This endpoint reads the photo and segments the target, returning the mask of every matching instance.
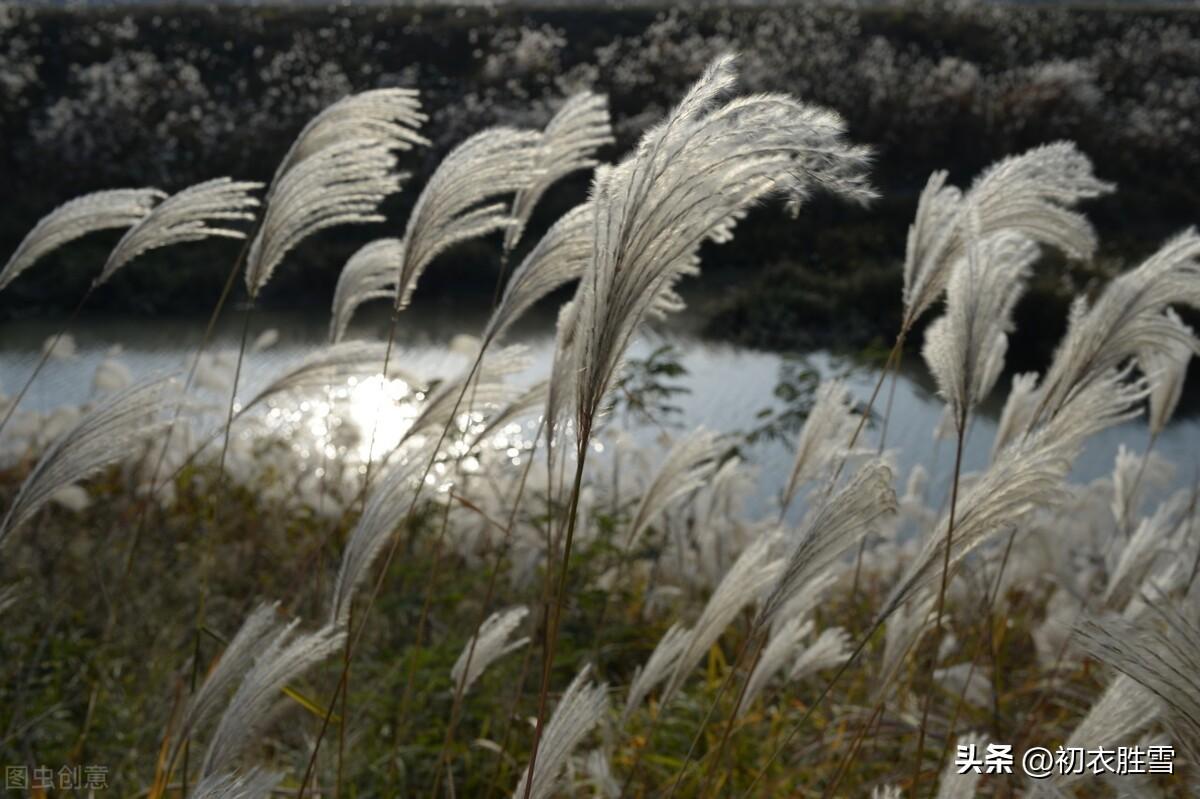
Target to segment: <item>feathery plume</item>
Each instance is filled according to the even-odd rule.
[[[624,549],[628,553],[648,526],[676,500],[699,488],[715,473],[724,444],[719,436],[701,427],[676,441],[667,453],[654,478],[643,494],[634,514]]]
[[[156,189],[119,189],[96,192],[70,200],[43,217],[23,239],[0,273],[0,291],[20,274],[53,250],[95,231],[129,227],[143,220],[166,194]]]
[[[743,715],[771,678],[782,669],[800,647],[803,641],[812,631],[814,626],[812,621],[797,617],[788,620],[773,631],[745,685],[739,711]]]
[[[417,90],[398,88],[385,88],[366,91],[344,97],[330,105],[310,120],[296,138],[278,167],[268,194],[269,200],[288,171],[307,158],[325,148],[352,139],[367,139],[386,143],[391,150],[403,151],[411,149],[415,145],[428,145],[429,141],[415,131],[429,119],[421,110]]]
[[[377,209],[386,197],[399,191],[408,174],[394,172],[397,161],[390,143],[372,139],[352,138],[327,145],[297,163],[285,172],[273,186],[262,222],[249,250],[245,281],[250,298],[255,300],[285,255],[303,240],[324,229],[345,224],[360,224],[385,221]]]
[[[697,662],[741,611],[747,605],[759,597],[778,577],[782,568],[782,561],[770,558],[774,535],[764,534],[746,548],[730,568],[710,597],[688,638],[687,645],[679,656],[671,679],[661,698],[665,705],[681,686]]]
[[[1006,230],[1019,233],[1039,243],[1050,245],[1075,258],[1089,258],[1096,245],[1095,234],[1085,217],[1069,209],[1080,201],[1112,191],[1112,185],[1095,179],[1090,161],[1069,142],[1057,142],[997,162],[980,174],[966,193],[945,184],[946,172],[934,172],[921,195],[914,223],[909,230],[904,272],[902,330],[906,330],[941,296],[956,262],[965,255],[968,245],[969,215],[977,216],[976,234],[986,238]]]
[[[272,718],[282,689],[291,681],[338,650],[344,642],[346,631],[327,626],[311,634],[294,635],[297,620],[285,626],[263,645],[215,727],[201,767],[202,776],[227,772],[249,743],[259,735]]]
[[[538,176],[534,182],[517,192],[512,207],[513,224],[506,230],[504,245],[506,251],[512,251],[520,240],[536,205],[547,189],[560,179],[571,173],[596,166],[598,162],[594,156],[599,148],[614,141],[612,134],[606,96],[584,91],[569,98],[544,128],[542,152],[538,160]]]
[[[1165,724],[1190,759],[1200,756],[1200,626],[1169,605],[1152,605],[1161,626],[1138,625],[1117,617],[1085,620],[1077,631],[1083,648],[1092,656],[1127,676],[1158,698]]]
[[[406,517],[428,454],[420,448],[403,461],[391,465],[373,482],[362,513],[346,543],[330,603],[330,625],[341,626],[347,623],[354,594],[388,541]]]
[[[251,182],[238,182],[226,177],[214,179],[194,185],[166,198],[127,232],[112,251],[94,285],[98,286],[110,279],[115,272],[145,252],[164,247],[216,237],[243,239],[246,235],[243,231],[221,226],[225,222],[252,220],[259,201],[251,194],[263,184]]]
[[[800,485],[819,477],[833,460],[845,452],[845,446],[858,422],[854,414],[852,395],[842,380],[824,380],[817,388],[814,401],[798,437],[793,465],[781,501],[781,506],[784,511],[790,506]]]
[[[1152,436],[1157,436],[1162,433],[1178,405],[1181,398],[1191,358],[1200,348],[1191,328],[1185,325],[1173,309],[1167,309],[1166,315],[1170,323],[1179,328],[1180,335],[1167,339],[1161,348],[1155,347],[1144,348],[1137,358],[1143,373],[1151,377],[1152,387],[1149,399],[1149,411],[1148,420]]]
[[[565,214],[545,233],[540,241],[526,256],[508,280],[501,298],[490,318],[481,338],[485,341],[492,341],[503,335],[515,320],[546,295],[582,275],[590,261],[592,253],[592,216],[594,211],[590,203],[585,202]]]
[[[637,669],[631,683],[621,719],[623,725],[648,694],[674,671],[679,659],[690,639],[690,631],[679,622],[670,627],[661,638],[645,664]]]
[[[1141,520],[1133,535],[1125,542],[1115,567],[1112,571],[1103,595],[1103,601],[1114,605],[1127,598],[1152,569],[1158,556],[1163,553],[1177,551],[1181,542],[1172,541],[1172,535],[1179,527],[1189,497],[1187,492],[1181,492],[1159,505],[1153,515]]]
[[[1031,427],[1039,399],[1037,388],[1039,376],[1036,372],[1014,374],[1011,386],[1001,413],[996,430],[991,453],[992,461],[1006,447]]]
[[[28,520],[59,491],[128,456],[137,445],[153,437],[165,427],[165,421],[156,418],[163,405],[163,393],[172,378],[164,378],[139,384],[105,398],[51,444],[28,475],[0,525],[0,548],[11,532]]]
[[[891,469],[881,461],[876,460],[866,464],[833,496],[822,500],[821,504],[810,511],[800,534],[785,558],[785,565],[761,612],[764,623],[770,624],[774,616],[807,582],[823,572],[871,531],[881,520],[896,513],[897,505]]]
[[[493,663],[502,657],[528,644],[530,640],[527,636],[511,641],[510,637],[528,613],[528,607],[518,606],[491,614],[483,623],[474,637],[466,645],[451,670],[451,678],[464,695],[483,672]],[[470,669],[466,666],[470,654]]]
[[[407,306],[422,272],[440,253],[457,243],[507,227],[512,223],[506,204],[493,202],[496,198],[528,188],[538,177],[543,137],[539,132],[495,127],[477,133],[453,149],[443,160],[425,185],[409,217],[404,237],[404,258],[397,266],[395,309],[400,310]]]
[[[360,306],[372,300],[394,297],[398,265],[404,262],[404,244],[400,239],[386,238],[368,243],[353,254],[342,269],[337,282],[332,305],[329,338],[330,342],[338,342],[343,338],[354,314]]]
[[[548,722],[544,731],[531,787],[526,787],[530,779],[529,768],[526,769],[513,795],[517,799],[525,798],[527,790],[530,799],[548,799],[555,794],[556,785],[571,753],[588,732],[600,722],[607,709],[606,685],[593,685],[590,678],[590,666],[585,666],[566,689]]]
[[[823,630],[816,640],[802,650],[793,663],[788,673],[789,680],[799,680],[826,669],[839,666],[851,657],[849,633],[841,627],[834,627]]]
[[[1178,347],[1196,348],[1198,342],[1186,328],[1173,321],[1163,312],[1170,304],[1183,304],[1200,309],[1200,235],[1193,227],[1175,237],[1138,267],[1111,281],[1091,308],[1081,296],[1072,306],[1067,329],[1043,381],[1040,418],[1056,415],[1073,393],[1133,358],[1153,357],[1153,352],[1171,358]]]
[[[216,774],[206,777],[199,782],[191,794],[196,799],[268,799],[282,780],[282,775],[254,768],[242,774]]]
[[[967,247],[966,257],[953,268],[947,285],[946,313],[931,324],[925,334],[923,356],[938,385],[939,393],[948,404],[955,428],[961,433],[970,410],[989,393],[1002,370],[1011,324],[1012,311],[1023,290],[1032,263],[1037,256],[1037,245],[1021,234],[1001,233],[984,240],[973,237]]]
[[[1106,747],[1116,748],[1123,741],[1134,740],[1157,721],[1160,711],[1158,702],[1153,694],[1127,675],[1119,673],[1072,732],[1063,746],[1067,748],[1080,747],[1091,750]],[[1067,784],[1082,776],[1068,773],[1058,775],[1057,781],[1061,784]]]
[[[735,215],[767,196],[782,194],[800,198],[817,186],[859,201],[871,196],[863,180],[868,152],[844,142],[844,122],[832,112],[777,94],[749,96],[718,104],[717,99],[734,80],[733,58],[728,55],[717,60],[664,122],[647,132],[630,158],[615,167],[598,169],[593,186],[595,240],[592,261],[576,295],[579,340],[574,350],[577,367],[577,420],[580,430],[590,430],[631,339],[643,320],[680,276],[694,270],[697,249],[704,240],[726,233]]]

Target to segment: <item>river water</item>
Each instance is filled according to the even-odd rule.
[[[671,382],[687,390],[670,399],[682,412],[673,416],[680,428],[699,425],[736,436],[759,427],[762,413],[784,407],[774,392],[780,381],[804,366],[824,376],[844,376],[859,401],[866,401],[879,375],[875,368],[821,350],[800,358],[703,339],[688,329],[686,322],[672,327],[647,331],[634,345],[630,357],[641,358],[664,344],[673,345],[686,374]],[[41,410],[85,402],[92,393],[95,371],[104,361],[120,361],[136,379],[186,369],[200,342],[205,320],[198,318],[141,319],[86,316],[70,326],[76,353],[49,361],[20,407]],[[903,477],[918,463],[930,473],[929,499],[936,504],[945,493],[952,467],[953,442],[934,440],[933,433],[943,408],[921,363],[909,363],[896,383],[887,442]],[[436,306],[406,310],[398,330],[394,363],[422,378],[447,377],[468,366],[465,357],[452,351],[454,337],[479,331],[486,311]],[[278,331],[278,343],[247,355],[239,397],[248,396],[279,371],[325,341],[328,320],[319,311],[305,312],[255,312],[250,321],[250,341],[269,328]],[[39,358],[45,341],[57,332],[63,320],[45,319],[0,323],[0,391],[12,395],[19,389]],[[1074,479],[1085,481],[1109,475],[1120,444],[1140,452],[1149,439],[1144,421],[1135,419],[1092,439],[1076,465]],[[744,449],[746,459],[761,470],[751,509],[765,511],[778,495],[787,476],[792,455],[785,441],[762,440]],[[1177,419],[1155,449],[1175,464],[1177,483],[1190,484],[1196,472],[1200,440],[1200,420],[1194,413]],[[527,347],[532,365],[512,379],[520,383],[546,376],[553,346],[551,314],[537,312],[518,325],[509,339]],[[1002,381],[993,401],[983,407],[971,429],[963,458],[966,471],[986,467],[1006,381]],[[231,357],[237,350],[242,315],[233,312],[220,325],[209,350]],[[387,322],[381,314],[368,315],[351,330],[351,338],[383,337]],[[653,453],[661,451],[659,426],[631,421],[635,437]]]

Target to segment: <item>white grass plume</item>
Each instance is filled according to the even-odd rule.
[[[97,286],[109,280],[115,272],[145,252],[164,247],[216,237],[244,239],[246,235],[243,231],[223,226],[226,222],[251,221],[260,202],[251,193],[261,187],[261,183],[233,181],[229,178],[217,178],[188,187],[166,198],[123,236],[109,256],[101,273],[93,283]]]
[[[565,284],[580,277],[590,262],[592,251],[592,206],[585,202],[565,214],[546,232],[538,243],[524,258],[507,282],[502,296],[491,316],[481,337],[485,342],[499,339],[516,320],[539,300]]]
[[[1078,298],[1072,307],[1067,330],[1042,383],[1041,418],[1056,414],[1073,393],[1130,359],[1159,353],[1168,358],[1180,346],[1196,347],[1197,341],[1186,328],[1173,321],[1163,311],[1172,304],[1181,304],[1200,309],[1200,236],[1195,229],[1189,229],[1171,240],[1138,267],[1112,280],[1090,308],[1083,298]]]
[[[846,444],[857,424],[851,393],[842,380],[825,380],[818,386],[812,406],[798,436],[792,468],[782,496],[781,506],[784,511],[790,506],[800,486],[819,477],[833,460],[844,453]]]
[[[808,513],[799,535],[785,557],[785,565],[762,610],[763,623],[769,625],[778,611],[811,580],[826,571],[834,562],[866,536],[883,520],[897,512],[897,503],[891,470],[883,461],[875,460],[863,465],[847,483],[832,496],[825,497]]]
[[[0,548],[11,532],[31,518],[59,491],[130,455],[139,445],[158,434],[166,425],[159,413],[164,407],[163,396],[172,378],[163,378],[138,384],[108,397],[79,418],[77,422],[50,445],[26,478],[0,525]]]
[[[953,268],[946,290],[946,312],[926,329],[923,356],[937,382],[939,393],[948,404],[956,428],[961,434],[970,410],[988,394],[1002,371],[1013,309],[1023,290],[1032,263],[1037,257],[1037,246],[1021,234],[999,234],[983,240],[975,238],[967,245],[967,255]]]
[[[817,185],[860,201],[871,195],[862,180],[868,153],[844,142],[844,123],[835,113],[780,95],[754,95],[719,104],[717,99],[734,81],[733,58],[719,57],[666,120],[646,133],[632,156],[614,168],[598,168],[593,186],[595,244],[593,258],[577,293],[579,341],[574,349],[578,373],[577,418],[581,430],[590,429],[633,336],[649,312],[680,275],[694,270],[695,253],[702,242],[727,228],[732,217],[761,200],[776,194],[799,196]]]
[[[794,656],[801,646],[803,641],[813,630],[813,622],[802,617],[795,617],[786,621],[775,630],[759,656],[757,662],[744,687],[739,712],[744,714],[766,685]]]
[[[196,799],[269,799],[282,780],[282,775],[253,768],[242,773],[214,774],[204,778],[195,787],[190,795]]]
[[[665,705],[681,687],[698,661],[746,606],[760,597],[764,591],[774,583],[782,569],[782,562],[771,557],[774,535],[763,534],[746,548],[730,568],[710,597],[689,636],[687,644],[678,658],[671,679],[663,693],[661,702]]]
[[[377,208],[387,196],[399,191],[408,174],[395,172],[396,160],[389,142],[370,139],[353,138],[324,147],[288,169],[274,186],[261,225],[249,249],[245,281],[251,300],[256,298],[287,253],[304,239],[324,229],[345,224],[361,224],[385,221]]]
[[[952,571],[973,551],[1002,531],[1009,531],[1035,508],[1053,507],[1066,499],[1063,482],[1084,440],[1092,434],[1132,417],[1149,390],[1143,381],[1124,382],[1129,370],[1111,373],[1076,394],[1062,412],[1047,425],[1003,449],[979,478],[964,490],[959,500],[948,565]],[[920,589],[930,587],[940,576],[945,554],[946,536],[926,535],[919,551],[883,606],[882,614],[885,618],[903,601]],[[938,522],[938,529],[945,529],[945,519]]]
[[[1191,328],[1185,325],[1172,308],[1165,311],[1169,322],[1180,328],[1181,336],[1168,338],[1161,347],[1148,347],[1138,355],[1139,364],[1144,373],[1151,377],[1153,387],[1150,395],[1148,420],[1151,434],[1157,436],[1161,434],[1175,411],[1181,398],[1191,358],[1199,348]]]
[[[1003,231],[1017,232],[1041,244],[1050,245],[1075,258],[1089,258],[1096,246],[1095,234],[1085,217],[1069,209],[1080,201],[1109,192],[1114,187],[1094,178],[1090,161],[1069,142],[1057,142],[997,162],[980,174],[966,193],[945,184],[946,172],[934,172],[921,194],[914,222],[909,230],[904,270],[903,306],[905,331],[941,296],[956,262],[966,254],[968,214],[977,214],[976,234],[984,238]]]
[[[401,88],[386,88],[366,91],[346,96],[330,105],[310,120],[302,130],[277,168],[268,197],[272,196],[286,173],[296,165],[320,150],[350,139],[368,139],[386,143],[393,150],[407,150],[416,145],[428,145],[429,141],[415,132],[429,119],[421,110],[417,90]]]
[[[443,160],[425,185],[408,219],[404,237],[404,259],[397,267],[395,307],[398,311],[407,306],[422,272],[440,253],[457,243],[507,227],[512,221],[506,204],[495,202],[497,198],[525,189],[537,179],[543,138],[539,132],[495,127],[477,133],[453,149]]]
[[[632,519],[624,546],[626,553],[633,548],[642,534],[659,515],[667,510],[673,503],[687,494],[700,488],[716,471],[719,458],[725,446],[720,436],[701,427],[677,440],[665,456],[650,484],[643,493]]]
[[[800,680],[826,669],[839,666],[850,658],[851,654],[849,633],[841,627],[827,628],[810,644],[802,649],[794,661],[788,672],[788,680]]]
[[[330,603],[330,624],[343,625],[347,622],[354,594],[365,579],[373,563],[406,517],[429,454],[419,447],[404,460],[390,465],[372,483],[363,512],[346,542]]]
[[[482,673],[493,663],[504,656],[528,644],[531,639],[524,637],[509,641],[510,637],[528,613],[528,607],[519,606],[492,613],[479,628],[478,632],[466,645],[451,670],[451,677],[456,686],[465,694]],[[468,655],[470,655],[470,665],[467,669]]]
[[[294,365],[287,367],[241,406],[239,416],[273,397],[291,391],[300,391],[324,388],[344,382],[349,376],[377,376],[382,375],[386,346],[383,342],[349,341],[321,347],[309,353]],[[415,391],[423,390],[422,381],[390,362],[386,379],[403,381]]]
[[[1115,748],[1124,742],[1136,740],[1139,735],[1156,723],[1160,713],[1158,701],[1152,693],[1124,674],[1119,673],[1072,732],[1063,746],[1067,748],[1078,747],[1092,750],[1104,747]],[[1062,774],[1055,779],[1061,784],[1067,784],[1084,775]]]
[[[518,399],[522,393],[520,389],[505,382],[507,377],[526,368],[529,363],[526,348],[520,344],[487,353],[476,370],[468,369],[453,377],[442,382],[429,392],[418,414],[402,437],[401,442],[407,441],[420,434],[454,423],[458,425],[459,432],[465,432],[469,427],[466,407],[459,401],[468,382],[470,395],[473,399],[475,411],[490,405],[500,406]]]
[[[1160,554],[1180,551],[1184,542],[1173,540],[1172,535],[1178,528],[1188,500],[1188,492],[1181,492],[1160,504],[1151,516],[1141,519],[1135,531],[1124,544],[1103,594],[1103,600],[1112,605],[1122,604],[1152,569]]]
[[[982,775],[971,769],[961,773],[954,759],[951,759],[943,769],[938,785],[936,799],[975,799],[978,784]],[[956,747],[976,747],[976,751],[982,751],[986,749],[986,743],[982,736],[977,733],[969,733],[958,737],[955,743]]]
[[[528,766],[513,795],[515,799],[523,799],[528,789],[529,799],[548,799],[555,795],[558,781],[572,752],[585,736],[602,720],[607,708],[606,684],[594,685],[590,677],[590,666],[585,666],[574,679],[563,694],[546,725],[538,752],[537,767],[531,787],[527,788],[530,777]]]
[[[394,298],[398,265],[404,261],[404,246],[401,240],[393,238],[384,238],[368,243],[355,252],[343,267],[336,285],[331,314],[329,340],[333,343],[343,339],[353,315],[361,305],[376,299]]]
[[[256,656],[266,643],[267,639],[278,633],[279,625],[276,620],[279,603],[261,603],[245,620],[201,685],[191,696],[173,739],[168,759],[168,764],[173,764],[185,740],[191,737],[211,719],[221,702],[227,700],[236,683],[253,665]]]
[[[993,461],[999,452],[1022,435],[1032,424],[1039,400],[1037,388],[1039,376],[1036,372],[1014,374],[1011,386],[1001,413],[994,436],[991,454]]]
[[[21,242],[0,273],[0,290],[50,252],[70,242],[96,231],[129,227],[141,221],[167,195],[155,188],[106,190],[85,195],[66,202],[39,220]]]
[[[517,192],[512,205],[513,224],[505,231],[504,248],[511,252],[520,240],[537,203],[548,188],[560,179],[571,173],[596,166],[595,152],[601,147],[614,141],[605,96],[588,91],[583,91],[569,98],[544,128],[542,152],[538,160],[538,176],[533,183]]]
[[[673,673],[680,657],[689,643],[690,631],[680,623],[676,622],[664,634],[643,666],[638,667],[631,683],[621,719],[623,725],[645,698],[654,688]]]
[[[211,737],[201,768],[201,774],[205,776],[228,771],[247,746],[255,740],[274,716],[284,687],[310,668],[339,650],[347,632],[329,626],[310,634],[294,635],[298,620],[285,626],[260,648],[251,667],[246,673],[217,724]]]
[[[1159,699],[1166,727],[1190,759],[1200,756],[1200,626],[1182,612],[1163,603],[1155,603],[1155,615],[1147,620],[1154,624],[1135,624],[1120,618],[1089,619],[1081,624],[1077,632],[1083,648],[1092,656],[1126,675]]]

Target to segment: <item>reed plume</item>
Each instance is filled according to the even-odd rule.
[[[200,780],[191,796],[195,799],[268,799],[276,790],[282,779],[282,775],[253,768],[241,773],[213,774]]]
[[[390,141],[354,137],[328,144],[290,167],[272,186],[263,220],[248,252],[245,282],[250,299],[255,300],[285,255],[303,240],[324,229],[345,224],[362,224],[385,221],[377,209],[386,197],[400,190],[408,174],[394,172],[397,161]]]
[[[0,525],[0,548],[14,530],[29,520],[60,490],[128,457],[141,444],[155,437],[166,425],[157,417],[164,406],[163,399],[172,378],[163,378],[141,383],[105,398],[49,445],[23,483]]]
[[[530,185],[518,191],[513,201],[511,212],[513,223],[505,232],[504,248],[507,253],[515,249],[538,202],[547,189],[562,178],[571,173],[595,167],[598,163],[594,156],[597,150],[614,141],[605,96],[588,91],[584,91],[569,97],[543,129],[543,144],[537,167],[539,175]]]
[[[1159,347],[1146,347],[1137,357],[1142,371],[1153,378],[1149,404],[1148,421],[1152,437],[1161,436],[1177,407],[1182,395],[1191,358],[1200,348],[1191,328],[1184,324],[1174,310],[1168,308],[1165,314],[1170,323],[1179,328],[1179,335],[1170,337]]]
[[[527,768],[513,795],[516,799],[527,796],[533,799],[548,799],[555,795],[559,776],[566,766],[569,756],[579,743],[603,718],[607,710],[607,685],[593,685],[590,675],[590,666],[585,666],[565,690],[546,726],[539,769]]]
[[[471,640],[466,645],[451,670],[451,677],[458,690],[465,694],[473,684],[491,664],[508,654],[528,644],[530,640],[527,636],[509,641],[512,634],[528,614],[528,608],[520,606],[494,613],[485,620]]]
[[[344,338],[350,322],[358,307],[373,300],[394,297],[397,265],[404,261],[404,244],[400,239],[386,238],[368,243],[354,253],[344,266],[337,282],[332,305],[329,338],[330,342],[339,342]]]
[[[645,698],[653,689],[674,672],[680,657],[690,642],[690,630],[677,621],[662,636],[647,661],[636,670],[630,685],[621,719],[623,725]]]
[[[42,218],[24,238],[0,272],[0,290],[50,252],[70,242],[96,231],[130,227],[142,221],[167,194],[156,189],[121,189],[101,191],[78,197],[63,204]]]
[[[689,434],[678,439],[667,453],[652,481],[643,493],[629,526],[629,533],[623,548],[626,553],[632,550],[641,535],[655,519],[680,498],[700,488],[716,472],[725,444],[719,436],[701,427]]]
[[[816,390],[812,406],[798,435],[793,463],[780,503],[782,516],[790,506],[799,488],[804,484],[821,476],[833,461],[846,453],[846,446],[857,423],[850,391],[841,380],[822,381]]]

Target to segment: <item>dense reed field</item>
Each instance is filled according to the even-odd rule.
[[[381,212],[384,201],[407,187],[430,115],[414,89],[381,89],[347,95],[311,117],[266,183],[214,177],[170,195],[151,187],[104,190],[63,203],[32,228],[0,273],[0,292],[46,267],[44,256],[98,230],[124,230],[75,310],[113,277],[203,240],[226,239],[226,285],[199,347],[174,373],[134,382],[116,354],[97,370],[87,404],[41,412],[27,401],[46,362],[71,356],[71,316],[21,386],[5,386],[0,408],[0,754],[12,792],[166,797],[365,796],[938,796],[1192,796],[1200,789],[1200,540],[1193,528],[1198,494],[1157,454],[1200,343],[1180,316],[1200,307],[1200,234],[1188,227],[1073,305],[1048,368],[1012,378],[987,467],[971,474],[961,460],[981,403],[1003,381],[1014,310],[1045,252],[1086,263],[1100,244],[1083,206],[1115,191],[1073,142],[1051,142],[1003,157],[958,188],[940,170],[927,177],[902,253],[901,321],[873,392],[857,397],[838,379],[821,383],[793,440],[795,461],[768,513],[746,509],[757,478],[742,439],[659,416],[670,395],[671,364],[631,369],[629,347],[648,323],[680,311],[679,283],[698,273],[700,246],[737,241],[742,220],[771,204],[803,216],[812,197],[871,207],[872,151],[852,142],[840,115],[786,94],[741,92],[736,57],[720,55],[617,162],[597,157],[614,140],[606,97],[586,90],[562,99],[544,128],[489,127],[462,138],[419,186],[403,219]],[[395,235],[365,244],[343,266],[330,302],[328,343],[272,375],[245,370],[246,353],[273,343],[248,334],[262,293],[281,265],[316,232],[353,223]],[[412,371],[396,341],[425,272],[468,240],[490,248],[503,276],[486,326],[455,344],[458,374],[434,379]],[[887,436],[896,374],[917,345],[946,409],[935,431],[957,453],[948,495],[930,491],[923,468],[899,474]],[[1091,436],[1142,414],[1147,434],[1120,451],[1108,480],[1072,483],[1071,470]],[[561,299],[553,363],[531,382],[523,348],[505,338],[532,306]],[[562,178],[589,174],[589,198],[544,229],[531,223],[540,200]],[[366,302],[392,309],[384,339],[354,340],[351,320]],[[243,334],[232,358],[208,348],[222,313],[237,316]],[[638,447],[624,427],[634,415],[662,427],[654,448]]]

